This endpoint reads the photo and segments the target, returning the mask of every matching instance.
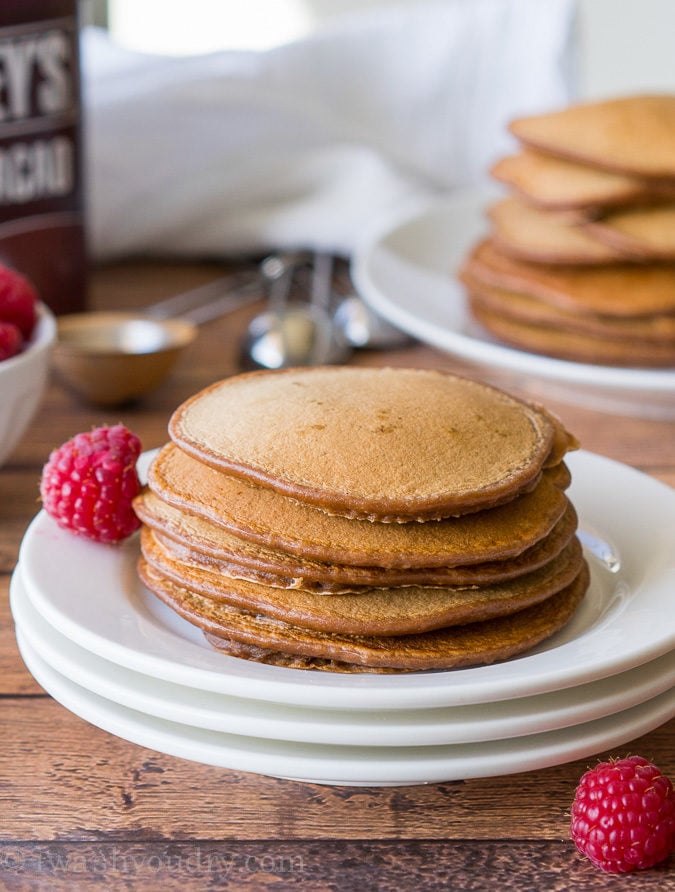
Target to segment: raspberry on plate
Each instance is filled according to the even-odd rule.
[[[141,449],[141,441],[122,424],[110,427],[102,427],[77,435],[52,452],[42,472],[40,492],[45,510],[61,527],[79,535],[104,543],[118,542],[132,534],[141,524],[133,510],[132,501],[141,489],[136,465]]]
[[[0,321],[13,323],[20,331],[24,340],[29,340],[37,319],[36,307],[38,300],[37,292],[29,280],[13,268],[0,264]]]
[[[675,796],[671,781],[652,763],[640,756],[633,756],[617,760],[600,763],[583,775],[577,788],[571,814],[570,835],[578,850],[606,872],[619,873],[652,867],[667,858],[675,845]]]
[[[13,323],[0,320],[0,361],[10,358],[21,352],[24,341],[19,328]]]

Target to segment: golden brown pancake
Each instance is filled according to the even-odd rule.
[[[524,148],[519,154],[501,159],[493,165],[490,172],[495,179],[507,184],[525,200],[545,210],[558,211],[580,210],[585,214],[593,213],[602,208],[661,200],[670,194],[675,195],[675,183],[660,183],[609,171]]]
[[[367,586],[387,587],[413,585],[480,585],[512,579],[539,568],[554,558],[572,538],[577,526],[576,513],[571,503],[550,534],[514,559],[465,566],[405,569],[385,569],[378,567],[360,567],[303,560],[295,556],[239,540],[202,518],[185,514],[167,505],[147,491],[135,501],[136,511],[143,522],[152,529],[157,540],[171,556],[178,560],[191,560],[222,575],[280,587],[330,595],[358,592]]]
[[[146,562],[168,579],[206,598],[254,613],[282,620],[300,627],[332,633],[387,636],[412,634],[509,614],[549,597],[569,584],[579,574],[582,558],[581,548],[575,536],[556,558],[539,569],[510,581],[478,586],[410,586],[390,588],[367,588],[358,594],[335,595],[329,598],[297,590],[289,590],[228,577],[188,559],[176,560],[147,528],[142,531],[141,548]]]
[[[485,328],[501,341],[523,350],[577,362],[628,367],[675,368],[675,346],[656,341],[652,343],[641,341],[602,336],[598,334],[589,335],[540,324],[524,322],[493,311],[482,304],[479,296],[474,294],[469,297],[472,314]]]
[[[591,335],[595,334],[619,340],[642,341],[649,343],[656,341],[675,347],[675,314],[631,317],[617,317],[583,313],[561,308],[532,296],[483,284],[466,273],[461,278],[478,303],[487,310],[526,323],[540,324]]]
[[[367,668],[353,664],[339,661],[281,653],[250,645],[230,639],[221,638],[205,631],[204,636],[207,642],[215,649],[229,656],[278,667],[295,669],[323,671],[346,674],[352,674],[356,672],[367,672],[371,674],[394,674],[402,670],[379,668]]]
[[[226,655],[259,663],[285,668],[322,671],[337,673],[350,674],[357,672],[367,672],[371,674],[394,674],[402,670],[372,667],[368,668],[354,664],[333,660],[282,653],[224,638],[205,632],[204,636],[206,641],[215,649]]]
[[[551,449],[555,432],[547,414],[488,385],[433,370],[342,367],[320,367],[244,374],[214,384],[187,400],[173,415],[169,427],[172,440],[199,461],[256,484],[338,515],[384,521],[402,521],[434,519],[479,510],[511,499],[534,484]]]
[[[266,487],[256,486],[212,468],[186,454],[172,444],[166,444],[152,462],[148,471],[148,486],[159,498],[182,511],[202,517],[245,540],[313,560],[343,564],[389,568],[457,566],[515,557],[548,535],[567,509],[567,498],[556,483],[556,469],[546,470],[532,490],[505,504],[485,511],[428,523],[391,524],[334,516],[289,498]]]
[[[552,482],[563,490],[568,488],[571,483],[571,475],[563,460],[567,452],[578,450],[580,444],[576,437],[566,429],[560,419],[543,406],[538,405],[538,409],[548,415],[555,429],[554,441],[549,455],[544,464],[544,469],[550,472],[549,476]]]
[[[511,122],[510,131],[522,142],[519,154],[496,162],[490,173],[509,185],[514,193],[487,210],[493,227],[489,237],[475,245],[459,271],[459,278],[467,286],[469,307],[474,318],[498,340],[519,349],[576,362],[641,368],[671,368],[675,366],[675,94],[633,96],[578,104],[546,114],[534,115]]]
[[[569,619],[588,585],[588,570],[575,532],[578,519],[564,492],[571,480],[563,458],[578,442],[547,409],[517,400],[494,388],[448,374],[420,370],[325,368],[247,374],[214,384],[178,407],[169,424],[172,441],[159,450],[148,468],[148,485],[134,502],[143,524],[138,572],[145,585],[178,614],[204,631],[221,651],[280,665],[346,671],[403,671],[479,664],[509,657],[545,639]]]
[[[675,204],[664,204],[659,206],[647,207],[627,208],[607,213],[597,220],[586,223],[582,227],[589,235],[605,244],[609,248],[627,255],[631,253],[637,260],[675,260]]]
[[[630,317],[675,313],[675,264],[646,264],[618,263],[601,266],[576,266],[568,267],[528,263],[508,256],[502,252],[488,239],[475,246],[463,265],[463,271],[483,284],[531,295],[561,308],[583,313],[617,317]]]
[[[540,603],[504,617],[418,634],[399,636],[362,636],[327,633],[297,627],[277,619],[250,613],[222,603],[217,603],[174,583],[141,558],[138,571],[145,585],[177,613],[206,632],[266,650],[355,664],[359,666],[405,670],[444,669],[492,662],[510,657],[537,644],[553,634],[569,621],[580,602],[588,585],[588,570],[585,561],[575,580],[563,590]]]
[[[649,178],[675,179],[675,94],[631,96],[578,104],[552,112],[520,118],[512,122],[509,129],[526,146],[603,169]]]
[[[560,219],[553,213],[537,209],[515,198],[506,198],[492,205],[487,212],[493,225],[492,234],[493,243],[505,254],[531,262],[558,264],[601,264],[624,259],[619,249],[593,237],[593,228],[586,229]]]

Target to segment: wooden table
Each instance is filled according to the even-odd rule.
[[[53,381],[38,417],[0,475],[0,681],[2,699],[0,765],[0,889],[86,890],[90,888],[280,890],[472,890],[675,889],[675,864],[624,878],[604,875],[578,854],[567,837],[568,813],[577,779],[593,759],[511,776],[399,788],[351,788],[303,784],[206,766],[141,748],[88,725],[47,696],[27,672],[17,651],[7,593],[22,534],[37,509],[38,479],[49,450],[79,431],[104,423],[124,422],[140,436],[146,450],[165,443],[168,415],[182,400],[209,382],[237,371],[237,346],[246,323],[260,306],[253,306],[203,328],[196,343],[163,386],[138,406],[111,412],[85,407]],[[675,486],[675,425],[609,415],[548,401],[586,448],[634,466]],[[91,305],[102,308],[141,305],[206,281],[223,272],[213,264],[129,262],[95,271]],[[390,354],[360,353],[354,363],[441,367],[481,375],[430,348],[416,345]],[[675,721],[618,750],[645,754],[675,778]]]

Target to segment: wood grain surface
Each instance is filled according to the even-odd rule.
[[[165,384],[137,405],[109,412],[82,405],[53,379],[39,415],[0,474],[0,856],[0,888],[10,890],[171,889],[282,890],[306,889],[318,892],[458,890],[675,890],[675,866],[672,859],[660,868],[621,878],[603,874],[577,854],[567,835],[569,809],[578,777],[597,757],[547,769],[494,778],[395,788],[332,787],[294,782],[216,768],[161,754],[126,742],[79,719],[46,695],[26,670],[18,653],[8,601],[9,582],[25,527],[38,509],[38,481],[50,450],[80,430],[121,420],[139,435],[146,450],[165,443],[168,416],[181,401],[205,384],[238,371],[238,348],[247,321],[262,307],[255,305],[203,327],[198,338]],[[546,399],[587,449],[632,465],[675,486],[675,425],[600,413]],[[135,308],[222,275],[219,265],[137,261],[101,268],[94,272],[92,307]],[[484,373],[427,347],[417,344],[386,354],[364,351],[354,356],[353,363],[445,368],[485,378]],[[675,778],[675,720],[603,757],[639,751]]]

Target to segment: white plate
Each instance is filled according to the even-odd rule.
[[[301,742],[367,746],[419,746],[496,740],[548,731],[590,721],[639,704],[673,687],[675,680],[675,652],[611,678],[549,694],[473,706],[418,710],[357,711],[308,709],[239,698],[172,684],[130,670],[105,660],[71,642],[45,622],[30,601],[21,580],[19,566],[12,577],[10,592],[12,614],[23,639],[56,671],[102,697],[152,716],[201,728],[244,735]]]
[[[665,485],[622,464],[583,451],[567,456],[573,479],[569,493],[576,506],[584,533],[599,538],[598,554],[609,553],[603,560],[590,555],[592,579],[586,599],[566,628],[532,652],[500,664],[459,670],[382,676],[333,674],[272,667],[226,656],[209,648],[200,632],[163,605],[142,586],[135,571],[139,543],[134,537],[118,548],[82,540],[62,530],[43,512],[37,515],[24,536],[20,553],[23,580],[37,609],[52,626],[80,646],[125,667],[177,684],[242,697],[317,708],[354,709],[418,709],[490,702],[550,692],[604,678],[653,660],[675,648],[675,613],[672,609],[672,593],[675,588],[675,492]]]
[[[605,718],[567,729],[502,741],[440,746],[378,747],[322,745],[270,740],[211,731],[152,717],[109,701],[67,679],[34,652],[19,630],[17,639],[22,656],[28,668],[41,686],[66,708],[90,723],[122,738],[163,753],[226,768],[316,783],[344,785],[402,785],[494,776],[547,767],[591,755],[605,749],[626,743],[662,724],[675,714],[675,690],[668,691],[640,705]]]
[[[405,218],[391,222],[357,251],[352,262],[352,274],[357,290],[376,311],[398,327],[421,340],[465,360],[500,371],[504,383],[514,383],[554,397],[607,411],[619,411],[653,418],[675,418],[675,371],[609,367],[570,362],[529,353],[499,344],[471,319],[466,306],[464,288],[457,278],[456,273],[471,247],[488,230],[483,211],[489,200],[484,194],[468,193],[432,205]]]

